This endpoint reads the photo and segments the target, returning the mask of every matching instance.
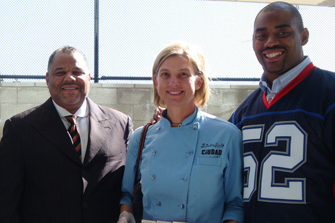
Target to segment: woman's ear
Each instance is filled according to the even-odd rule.
[[[197,76],[195,86],[196,88],[194,89],[199,90],[200,89],[203,83],[203,77],[199,76]]]
[[[153,82],[156,87],[157,87],[157,75],[155,73],[153,76]]]

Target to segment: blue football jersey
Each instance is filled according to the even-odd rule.
[[[244,190],[243,194],[245,211],[245,223],[331,223],[335,223],[334,177],[335,139],[335,73],[318,69],[311,62],[299,75],[277,94],[272,101],[268,103],[264,92],[260,89],[255,90],[240,106],[234,113],[230,119],[243,132],[244,156]]]

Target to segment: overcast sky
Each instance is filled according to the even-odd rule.
[[[260,77],[262,70],[253,52],[251,39],[254,19],[258,11],[267,4],[259,3],[183,0],[115,0],[111,1],[100,1],[100,61],[99,72],[100,76],[150,76],[152,64],[159,51],[169,44],[176,41],[186,41],[200,46],[206,57],[211,76],[230,77]],[[86,54],[93,77],[94,65],[94,0],[16,0],[16,1],[0,1],[0,22],[2,29],[0,36],[0,74],[37,75],[45,75],[48,57],[57,48],[64,45],[72,45],[82,50]],[[305,54],[310,56],[315,65],[325,69],[335,70],[333,51],[335,47],[335,7],[307,6],[299,6],[305,25],[310,31],[309,43],[304,48]]]

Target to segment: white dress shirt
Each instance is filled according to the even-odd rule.
[[[302,62],[290,70],[285,73],[274,80],[271,88],[268,84],[267,79],[264,73],[263,74],[260,81],[259,85],[262,90],[266,93],[267,101],[269,102],[274,98],[276,94],[280,91],[288,84],[297,76],[298,76],[305,67],[312,61],[310,59],[307,55]]]
[[[66,130],[69,128],[70,124],[65,117],[65,116],[74,115],[78,117],[76,121],[77,121],[77,128],[80,136],[81,142],[82,162],[84,161],[85,156],[87,148],[88,139],[89,125],[89,118],[88,120],[89,109],[87,106],[87,102],[85,99],[84,101],[80,108],[77,110],[75,114],[71,114],[70,112],[56,104],[53,99],[53,104],[54,104],[57,111],[63,122],[64,126]]]

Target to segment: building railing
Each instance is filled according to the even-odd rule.
[[[98,77],[94,76],[96,77],[92,77],[92,81],[93,81],[98,84],[99,80],[106,81],[110,80],[113,81],[117,80],[136,81],[149,81],[153,79],[151,77],[147,77],[121,76],[104,76]],[[8,75],[0,74],[0,81],[6,82],[6,80],[14,79],[15,80],[29,79],[30,80],[44,80],[46,76],[38,75]],[[240,78],[220,77],[215,77],[211,79],[213,80],[211,81],[237,82],[255,82],[259,81],[259,78]]]

